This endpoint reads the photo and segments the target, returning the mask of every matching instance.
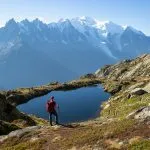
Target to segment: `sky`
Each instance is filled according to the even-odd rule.
[[[71,18],[83,16],[88,16],[97,19],[101,21],[108,21],[108,20],[121,25],[129,25],[145,33],[145,34],[150,36],[150,0],[0,0],[0,26],[4,26],[7,21],[12,18],[13,18],[18,21],[20,21],[26,18],[30,20],[32,20],[36,18],[38,18],[44,22],[48,23],[50,22],[57,21],[61,18]]]

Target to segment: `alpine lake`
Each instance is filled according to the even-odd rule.
[[[75,90],[63,91],[54,91],[44,96],[33,99],[29,101],[30,102],[18,106],[18,109],[23,112],[28,114],[32,114],[34,115],[48,120],[48,114],[46,110],[46,104],[48,100],[49,100],[51,96],[54,96],[56,102],[59,106],[60,107],[57,111],[59,118],[59,122],[64,123],[69,123],[85,121],[92,119],[94,119],[100,115],[100,106],[103,101],[107,100],[110,96],[110,94],[105,92],[104,91],[101,85],[97,85],[97,86],[88,87],[80,88]]]

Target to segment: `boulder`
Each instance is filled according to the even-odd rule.
[[[143,108],[142,110],[137,113],[134,117],[136,119],[140,119],[145,120],[146,119],[150,119],[150,106]]]
[[[134,89],[129,93],[132,95],[142,95],[146,93],[147,93],[144,89],[140,88],[136,88]]]
[[[24,134],[38,129],[41,127],[39,126],[30,126],[32,127],[27,127],[23,129],[21,129],[14,131],[10,132],[9,134],[4,136],[0,136],[0,142],[2,142],[7,139],[9,138],[16,137],[20,137]]]
[[[130,118],[131,120],[132,118],[137,119],[143,120],[148,119],[150,119],[150,106],[146,106],[142,107],[132,112],[125,117],[128,119]]]
[[[136,88],[138,88],[144,85],[144,82],[141,82],[137,83],[133,85],[132,85],[128,88],[127,92],[129,92],[135,89]]]

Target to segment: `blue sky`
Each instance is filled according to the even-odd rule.
[[[130,25],[142,31],[148,35],[150,35],[150,0],[0,0],[0,26],[3,26],[10,18],[14,18],[19,21],[25,18],[27,18],[31,20],[35,18],[40,18],[42,21],[47,22],[56,21],[60,19],[61,18],[71,18],[79,16],[89,16],[97,19],[102,21],[109,20],[122,25]]]

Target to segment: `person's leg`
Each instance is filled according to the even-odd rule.
[[[49,120],[51,127],[52,125],[52,113],[49,113]]]
[[[56,111],[53,112],[53,113],[55,116],[55,121],[57,125],[58,123],[58,115]]]

